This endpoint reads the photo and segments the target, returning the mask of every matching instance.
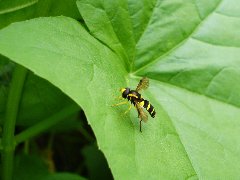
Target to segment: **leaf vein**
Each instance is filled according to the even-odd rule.
[[[178,48],[181,46],[189,39],[194,35],[192,34],[195,34],[203,23],[204,22],[216,11],[223,1],[219,1],[219,2],[213,10],[213,11],[208,14],[204,19],[203,18],[197,26],[196,24],[196,26],[188,36],[177,44],[167,51],[162,55],[154,59],[154,60],[147,64],[143,66],[134,72],[131,73],[135,74],[143,70],[149,66],[154,64],[156,62],[161,58],[163,58],[167,56],[173,52]]]

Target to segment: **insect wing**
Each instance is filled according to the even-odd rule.
[[[148,117],[142,106],[139,105],[139,103],[136,103],[136,107],[138,112],[138,116],[141,117],[139,118],[145,122],[147,122],[148,118]]]
[[[136,91],[138,91],[146,89],[149,87],[149,79],[145,77],[143,77],[140,81],[136,89]]]

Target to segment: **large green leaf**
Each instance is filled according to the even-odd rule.
[[[221,178],[230,178],[235,179],[239,177],[240,159],[239,151],[240,147],[240,121],[239,78],[240,52],[238,46],[240,34],[240,12],[234,1],[208,1],[204,0],[198,1],[140,1],[135,0],[123,1],[102,1],[82,0],[77,3],[81,14],[90,32],[89,34],[78,22],[70,18],[63,17],[49,18],[41,18],[14,24],[0,31],[0,52],[14,61],[27,67],[40,76],[50,81],[77,102],[84,110],[97,138],[99,148],[103,151],[115,178],[120,179],[152,179],[167,178],[171,179],[196,178],[204,179]],[[135,88],[141,76],[146,76],[150,78],[150,88],[142,94],[155,106],[157,114],[155,119],[150,119],[148,123],[144,124],[143,133],[139,133],[139,125],[137,115],[134,109],[128,116],[123,114],[126,107],[110,107],[116,102],[112,96],[119,94],[118,89],[127,86]],[[143,9],[140,4],[149,4]]]

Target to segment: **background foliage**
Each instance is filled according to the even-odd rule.
[[[113,176],[117,179],[157,179],[190,178],[197,179],[230,178],[235,179],[239,177],[240,157],[238,152],[240,148],[239,135],[240,130],[239,91],[239,44],[240,30],[239,9],[234,0],[195,1],[163,0],[140,1],[132,0],[125,1],[121,0],[114,1],[79,0],[68,6],[57,5],[51,8],[50,2],[44,9],[42,1],[22,1],[22,6],[17,6],[13,3],[3,6],[2,15],[9,16],[10,22],[42,16],[66,15],[58,17],[43,17],[12,24],[0,31],[0,53],[20,65],[15,66],[3,59],[2,72],[3,76],[2,94],[14,89],[14,79],[26,76],[23,88],[16,93],[12,90],[12,94],[21,94],[21,101],[14,101],[21,106],[15,106],[18,111],[16,125],[23,126],[19,133],[14,137],[9,136],[10,141],[25,142],[34,135],[38,134],[56,124],[62,127],[69,127],[65,125],[61,125],[57,122],[73,116],[79,111],[77,105],[59,91],[59,89],[77,103],[83,110],[96,136],[98,146],[106,157]],[[150,80],[150,89],[142,93],[154,106],[157,112],[156,118],[149,121],[143,128],[143,133],[139,133],[139,126],[135,110],[127,115],[123,115],[125,107],[111,108],[112,104],[117,103],[112,96],[117,95],[119,87],[135,87],[142,76],[147,76]],[[10,174],[11,169],[6,157],[12,157],[6,150],[6,139],[3,132],[2,142],[3,152],[3,167],[5,174]],[[94,168],[92,160],[96,151],[87,148],[83,153],[89,162],[85,164],[91,173]],[[77,127],[82,130],[84,137],[89,140],[89,135],[81,123],[78,127],[79,122],[68,122],[71,128]],[[29,12],[11,21],[16,9],[25,11],[29,7]],[[22,65],[59,88],[51,87],[49,83],[24,70]],[[9,104],[12,96],[7,99],[1,94],[2,101],[1,105],[3,114],[5,104]],[[70,174],[57,174],[58,177],[67,178]],[[78,139],[82,136],[70,136],[69,139]],[[100,173],[99,169],[92,174],[96,175]],[[12,75],[12,85],[8,86],[10,80]],[[51,143],[52,132],[48,138]],[[15,73],[10,73],[13,67]],[[36,168],[42,164],[36,163]],[[5,114],[9,111],[8,105]]]

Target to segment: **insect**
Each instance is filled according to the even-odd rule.
[[[125,113],[129,111],[130,110],[132,106],[131,105],[132,104],[136,107],[138,114],[139,119],[140,117],[140,132],[142,132],[142,121],[147,122],[148,118],[147,114],[146,113],[143,108],[144,108],[148,111],[152,118],[154,118],[156,114],[156,112],[153,106],[147,100],[143,99],[141,93],[140,95],[139,91],[147,89],[149,86],[149,82],[148,78],[145,77],[141,79],[136,89],[137,90],[132,90],[129,88],[123,88],[120,90],[122,94],[122,98],[126,99],[131,102],[130,106],[128,110]],[[128,103],[126,102],[122,102],[112,106],[116,106],[124,104]]]

